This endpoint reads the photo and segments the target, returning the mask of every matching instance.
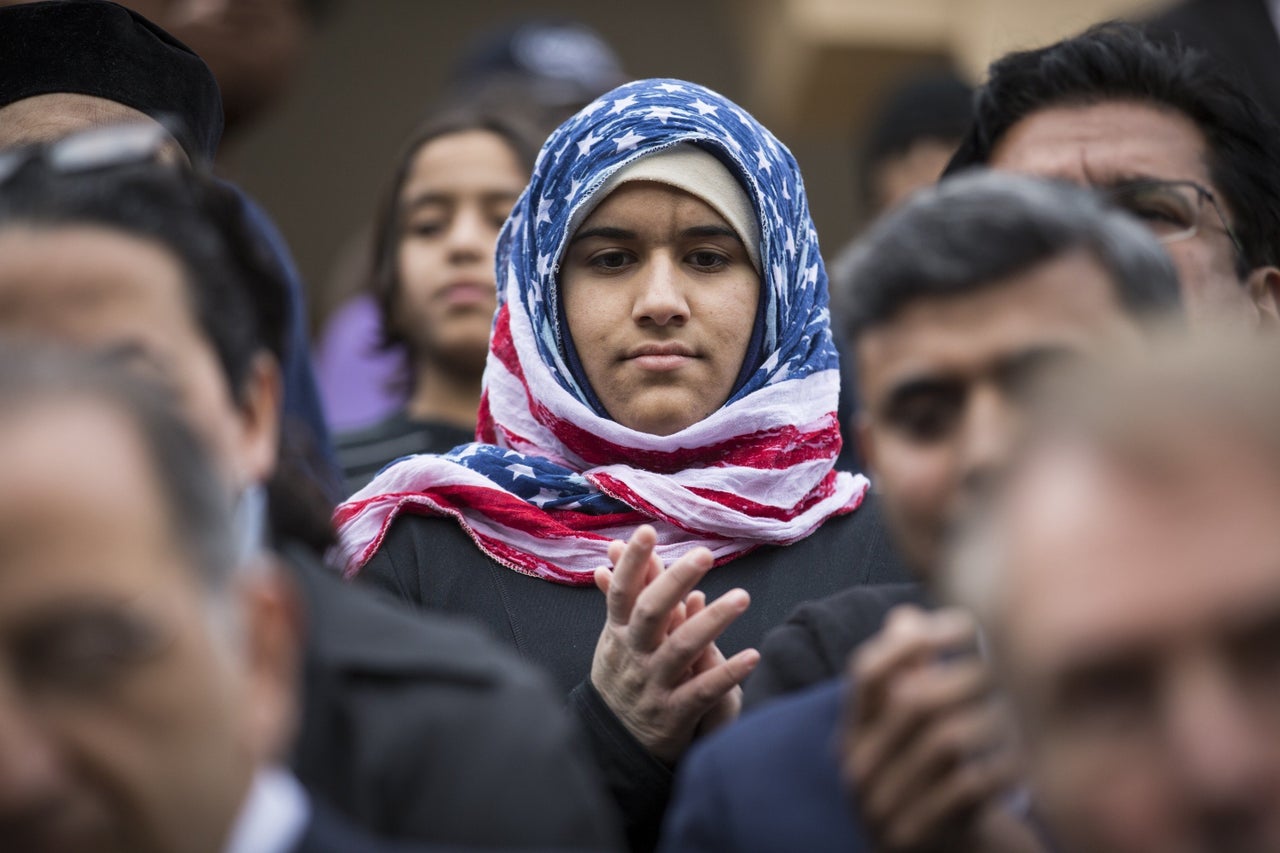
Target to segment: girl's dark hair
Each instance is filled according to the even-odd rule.
[[[243,198],[229,185],[210,176],[159,162],[131,163],[83,172],[62,173],[34,155],[0,186],[0,228],[16,226],[44,227],[97,226],[154,242],[170,252],[180,264],[193,316],[214,350],[234,399],[243,402],[255,357],[265,349],[282,361],[288,307],[287,284],[282,270],[246,220]],[[316,548],[327,548],[335,538],[328,520],[329,504],[322,487],[305,473],[307,448],[298,448],[286,423],[277,473],[269,487],[272,528],[277,536],[299,539]]]
[[[455,109],[433,116],[417,127],[400,153],[393,176],[381,200],[375,217],[368,287],[378,305],[384,329],[384,345],[389,347],[409,344],[396,323],[400,286],[398,266],[398,250],[403,228],[403,217],[400,196],[416,156],[425,145],[442,137],[473,131],[485,131],[495,134],[506,142],[527,172],[531,172],[539,147],[534,130],[515,117],[477,110]]]

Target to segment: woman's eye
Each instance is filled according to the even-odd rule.
[[[594,268],[609,271],[622,269],[629,263],[630,257],[626,253],[619,251],[605,251],[597,254],[590,259],[589,265]]]
[[[444,223],[439,221],[431,220],[423,220],[409,223],[406,229],[407,233],[414,236],[434,236],[440,234],[444,229]]]
[[[692,253],[689,257],[689,263],[696,268],[702,270],[714,270],[722,268],[728,264],[728,259],[722,254],[718,252],[704,250]]]

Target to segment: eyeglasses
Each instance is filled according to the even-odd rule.
[[[1195,236],[1204,224],[1204,211],[1206,204],[1214,210],[1223,231],[1227,234],[1240,257],[1244,258],[1244,250],[1212,192],[1194,181],[1143,180],[1121,184],[1104,190],[1104,194],[1114,205],[1138,218],[1163,243],[1172,243]]]
[[[75,133],[51,143],[31,145],[0,152],[0,187],[31,162],[40,161],[54,172],[61,174],[76,174],[120,166],[148,163],[176,163],[184,156],[180,141],[181,135],[164,122],[142,122],[107,126]]]

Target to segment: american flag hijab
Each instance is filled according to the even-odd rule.
[[[539,154],[532,177],[500,234],[497,256],[498,303],[483,384],[476,441],[445,454],[408,456],[393,463],[337,510],[335,519],[353,576],[379,548],[393,520],[403,512],[456,518],[484,553],[513,570],[569,585],[590,585],[595,567],[607,564],[607,544],[647,522],[658,530],[657,554],[666,563],[703,544],[721,565],[764,544],[785,545],[808,537],[829,518],[856,510],[868,489],[866,477],[833,470],[841,444],[837,414],[838,358],[829,327],[827,280],[797,164],[790,152],[750,115],[717,93],[683,80],[657,79],[627,83],[591,103],[553,132]],[[685,141],[714,154],[742,184],[760,220],[762,292],[756,331],[759,353],[727,402],[708,417],[670,436],[656,436],[627,428],[606,416],[580,375],[560,313],[557,274],[577,212],[616,170],[639,158]]]

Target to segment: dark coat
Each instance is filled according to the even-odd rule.
[[[651,757],[613,715],[588,682],[592,657],[605,617],[605,599],[594,586],[569,587],[517,573],[486,557],[452,519],[406,515],[393,523],[382,546],[358,576],[422,607],[470,617],[529,659],[549,669],[561,689],[570,695],[570,707],[583,723],[591,748],[623,815],[625,832],[632,849],[651,849],[670,790],[671,769]],[[909,578],[890,545],[875,498],[870,497],[851,515],[830,520],[811,536],[787,547],[764,547],[712,570],[699,586],[711,600],[738,586],[751,593],[751,606],[722,636],[718,646],[728,656],[759,643],[766,631],[779,624],[802,601],[822,597],[853,585],[891,583]]]
[[[293,771],[313,795],[377,835],[446,844],[603,849],[618,846],[613,810],[574,723],[542,675],[476,629],[439,615],[423,618],[366,588],[346,584],[302,551],[288,552],[307,610],[303,713],[292,762]]]
[[[844,681],[830,681],[766,706],[698,744],[682,764],[659,847],[665,853],[790,853],[795,850],[810,853],[857,853],[871,850],[840,780],[835,737],[841,710]]]
[[[879,631],[889,610],[900,604],[927,605],[925,593],[918,584],[892,584],[888,585],[855,587],[826,598],[800,605],[783,624],[768,633],[760,647],[761,661],[744,685],[744,708],[751,709],[767,701],[844,674],[850,656],[855,649]]]
[[[492,634],[548,670],[565,694],[589,676],[593,653],[605,619],[605,599],[593,585],[575,587],[549,582],[508,569],[485,555],[453,519],[405,515],[394,521],[383,543],[358,577],[422,608],[468,617],[484,625]],[[718,646],[728,656],[759,643],[769,629],[780,624],[800,602],[825,597],[851,586],[911,580],[890,546],[875,498],[870,496],[853,514],[829,520],[810,537],[786,547],[763,547],[710,571],[699,586],[711,600],[738,586],[751,593],[751,606],[722,636]]]

